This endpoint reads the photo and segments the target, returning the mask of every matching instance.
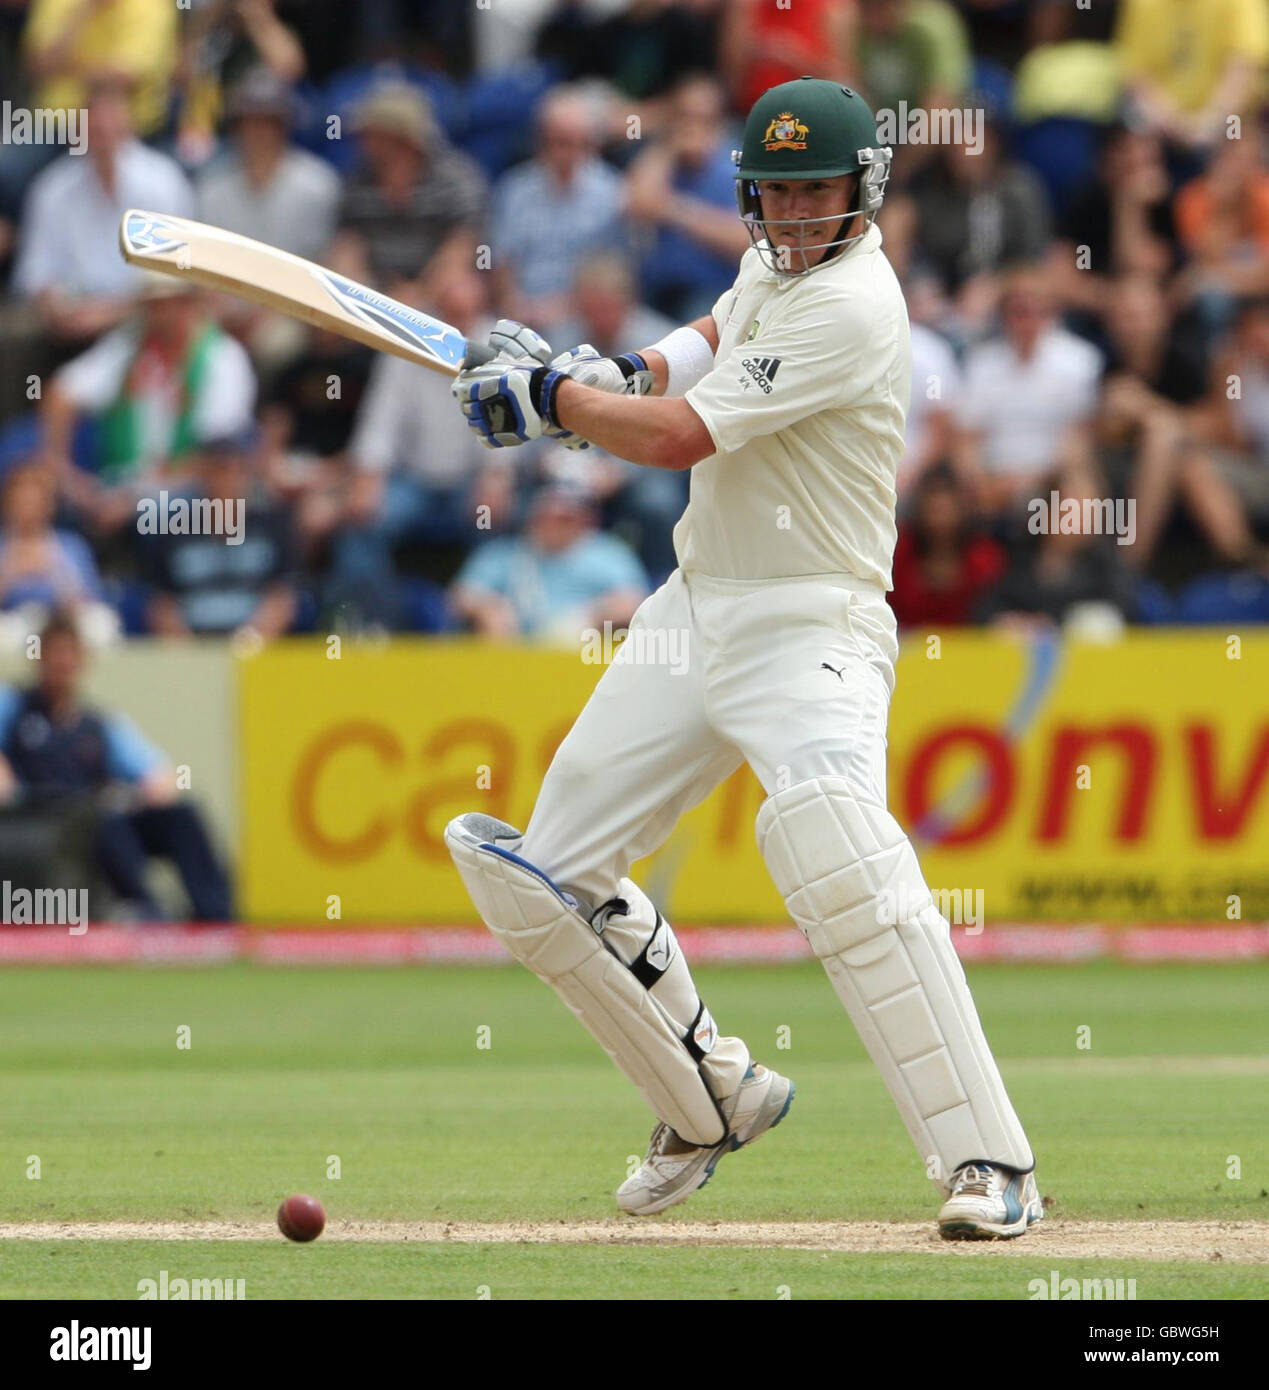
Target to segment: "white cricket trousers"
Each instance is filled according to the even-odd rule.
[[[637,609],[624,649],[643,660],[616,659],[603,675],[547,771],[520,853],[593,908],[617,895],[617,885],[632,864],[660,848],[679,819],[746,760],[768,795],[816,776],[845,776],[886,803],[886,726],[897,652],[896,622],[880,586],[844,575],[761,581],[723,580],[677,571]],[[749,1058],[741,1040],[722,1037],[704,1063],[719,1096],[736,1089]]]

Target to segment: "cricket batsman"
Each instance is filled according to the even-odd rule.
[[[895,539],[895,482],[911,382],[906,304],[876,227],[892,153],[878,144],[874,114],[851,88],[809,77],[770,88],[748,114],[736,173],[740,213],[754,243],[711,314],[615,360],[582,345],[553,357],[537,334],[509,320],[494,330],[495,359],[458,375],[453,390],[470,425],[489,447],[514,446],[547,433],[577,447],[587,442],[649,468],[691,469],[690,500],[673,534],[679,568],[635,613],[629,634],[686,631],[688,667],[614,661],[554,756],[524,833],[481,812],[462,815],[447,826],[446,841],[482,919],[509,951],[552,987],[644,1097],[657,1119],[643,1166],[616,1191],[619,1207],[635,1215],[661,1213],[705,1184],[722,1156],[757,1140],[789,1113],[794,1084],[753,1058],[743,1039],[722,1034],[698,993],[672,927],[627,872],[664,842],[678,820],[746,760],[765,789],[755,833],[769,872],[875,1062],[942,1200],[938,1228],[946,1239],[1016,1238],[1042,1216],[1031,1149],[988,1046],[961,966],[909,840],[886,806],[886,725],[897,651],[895,619],[886,601]]]

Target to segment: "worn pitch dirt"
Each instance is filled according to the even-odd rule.
[[[614,1220],[585,1222],[383,1222],[331,1221],[321,1239],[325,1241],[527,1244],[633,1245],[657,1247],[751,1247],[804,1249],[844,1253],[922,1253],[952,1257],[983,1255],[1066,1258],[1100,1258],[1269,1264],[1269,1222],[1071,1221],[1050,1217],[1020,1240],[952,1243],[940,1239],[931,1223],[719,1222]],[[0,1240],[282,1240],[273,1221],[254,1222],[110,1222],[88,1223],[42,1222],[0,1223]]]

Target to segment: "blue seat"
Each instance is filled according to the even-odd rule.
[[[467,84],[464,93],[467,126],[463,139],[463,149],[479,162],[492,180],[532,153],[532,118],[539,100],[560,74],[546,63],[526,63],[496,72],[476,74]]]
[[[36,455],[43,442],[42,425],[39,415],[33,411],[12,418],[0,427],[0,476]],[[70,448],[72,463],[91,474],[99,470],[99,421],[89,415],[77,421],[73,431]]]
[[[974,60],[971,73],[971,88],[968,98],[969,103],[984,110],[987,119],[996,123],[1007,130],[1013,120],[1013,92],[1014,82],[1012,74],[1007,68],[991,60],[979,57]]]
[[[1176,607],[1177,621],[1192,625],[1252,623],[1269,623],[1269,579],[1259,574],[1240,572],[1230,573],[1222,572],[1202,576],[1188,584],[1178,597]]]
[[[398,594],[401,629],[408,632],[437,634],[456,631],[459,625],[449,605],[446,589],[431,581],[418,577],[406,576],[398,579]]]
[[[1164,586],[1151,579],[1142,578],[1137,581],[1134,598],[1136,606],[1133,621],[1145,625],[1168,625],[1177,622],[1176,603],[1172,596]]]
[[[1101,128],[1095,123],[1071,117],[1048,117],[1016,129],[1013,143],[1014,154],[1034,170],[1046,187],[1055,216],[1060,217],[1065,213],[1075,192],[1088,183],[1094,175],[1099,151]]]

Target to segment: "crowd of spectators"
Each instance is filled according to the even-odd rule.
[[[86,150],[0,142],[0,612],[23,615],[74,609],[98,632],[167,636],[380,628],[574,640],[579,628],[621,623],[674,565],[671,537],[689,478],[551,444],[488,453],[467,430],[442,377],[250,306],[128,268],[116,251],[118,216],[128,205],[199,217],[325,263],[482,338],[501,315],[524,319],[559,348],[589,341],[605,352],[638,348],[711,308],[749,242],[737,217],[731,156],[745,109],[765,87],[806,72],[850,83],[895,118],[895,166],[880,224],[914,321],[912,405],[899,481],[894,606],[904,626],[1006,621],[1269,622],[1269,178],[1265,157],[1269,0],[1122,0],[1085,7],[1060,0],[499,0],[492,6],[401,0],[8,0],[0,8],[0,74],[12,105],[85,112]],[[244,535],[150,534],[137,524],[142,501],[157,497],[247,505]],[[1035,525],[1035,503],[1057,495],[1130,522],[1130,535]],[[960,139],[922,143],[913,112],[963,112]]]

